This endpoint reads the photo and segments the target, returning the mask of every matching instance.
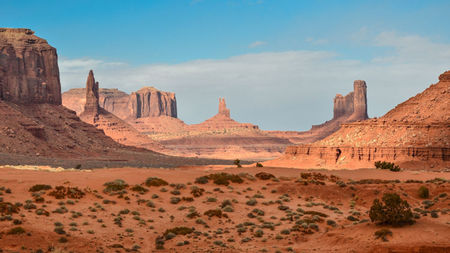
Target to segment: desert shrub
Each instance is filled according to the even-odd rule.
[[[207,176],[204,176],[196,178],[194,182],[198,184],[207,184],[209,181]]]
[[[195,200],[191,197],[182,197],[182,200],[188,202],[192,202]]]
[[[391,236],[393,235],[392,231],[386,228],[385,228],[378,230],[374,233],[376,238],[377,239],[381,238],[384,241],[388,241],[387,238],[388,235]]]
[[[71,187],[57,186],[56,185],[55,190],[52,191],[47,195],[55,197],[57,199],[63,199],[67,197],[67,198],[76,199],[80,199],[86,194],[76,187]]]
[[[218,209],[210,209],[212,210],[208,210],[204,212],[204,216],[205,215],[209,217],[213,217],[215,216],[219,218],[223,217],[228,218],[228,215],[222,212],[222,210]]]
[[[264,167],[262,166],[264,165],[259,162],[257,162],[256,165],[256,167]]]
[[[121,191],[125,190],[128,186],[128,185],[125,181],[120,179],[116,179],[116,180],[108,182],[107,182],[103,185],[106,187],[103,191],[106,193],[112,193]]]
[[[399,226],[413,223],[413,215],[410,207],[407,201],[400,198],[400,196],[394,193],[385,193],[382,198],[383,203],[378,199],[374,200],[369,212],[370,219],[375,223],[388,225]]]
[[[232,206],[232,201],[230,200],[224,200],[223,202],[222,200],[221,207],[222,208],[223,208],[227,206]]]
[[[429,198],[429,189],[427,187],[423,186],[421,186],[418,191],[418,194],[420,198],[425,198],[423,199]]]
[[[178,197],[171,197],[170,202],[172,204],[177,204],[182,200]]]
[[[305,211],[304,214],[316,215],[322,217],[328,217],[328,215],[317,211]]]
[[[69,240],[65,237],[60,237],[58,240],[59,243],[67,243],[68,241]]]
[[[394,164],[394,163],[383,161],[384,162],[378,161],[376,161],[375,164],[374,164],[377,169],[390,169],[388,170],[396,172],[400,171],[400,167],[399,166]]]
[[[194,230],[193,228],[183,227],[173,227],[175,228],[168,229],[165,231],[163,235],[166,237],[171,233],[175,235],[185,235],[190,234],[195,231]]]
[[[25,230],[21,227],[15,227],[11,229],[6,233],[10,235],[24,234],[25,232]]]
[[[234,163],[234,166],[235,164],[238,168],[242,167],[240,159],[235,159],[233,163]]]
[[[338,226],[337,225],[337,223],[333,220],[328,220],[326,221],[327,225],[334,227]]]
[[[269,173],[264,172],[260,172],[258,173],[254,176],[262,180],[268,180],[274,178],[275,178],[275,176]]]
[[[200,213],[197,212],[197,211],[193,211],[189,213],[185,216],[191,219],[195,218],[196,217],[200,217]]]
[[[46,190],[52,189],[53,188],[49,185],[43,184],[37,184],[30,187],[29,192],[36,192]]]
[[[9,202],[0,202],[0,214],[3,215],[10,215],[14,213],[18,213],[19,211],[19,207]]]
[[[41,209],[36,209],[35,213],[38,215],[42,215],[49,216],[50,214],[49,212],[44,209],[40,208]]]
[[[131,190],[137,192],[141,194],[143,194],[149,191],[148,189],[140,185],[136,185],[134,186],[129,190]]]
[[[257,200],[252,198],[252,199],[249,200],[245,203],[250,206],[255,206],[257,204]]]
[[[255,231],[254,234],[255,237],[262,237],[264,233],[263,230],[259,229]]]
[[[145,181],[145,185],[149,187],[152,186],[164,186],[168,185],[168,181],[167,183],[165,180],[155,177],[150,177]]]
[[[228,181],[230,181],[234,183],[243,183],[243,179],[238,175],[225,173],[214,173],[216,174],[211,174],[207,176],[209,180],[210,179],[213,180],[214,183],[218,185],[223,185],[228,186],[230,182]]]

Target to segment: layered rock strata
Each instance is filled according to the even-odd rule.
[[[59,73],[56,49],[50,46],[47,41],[34,35],[33,31],[29,29],[0,28],[0,99],[16,103],[27,104],[48,103],[57,105],[61,104],[61,95]]]
[[[379,119],[372,119],[360,122],[344,124],[339,131],[320,141],[307,145],[293,146],[287,148],[284,156],[278,159],[267,163],[269,164],[282,164],[286,166],[305,167],[350,168],[373,167],[374,161],[387,161],[396,163],[405,168],[416,169],[433,169],[440,170],[450,167],[450,109],[450,70],[439,76],[439,82],[432,85],[424,91],[397,106]]]
[[[100,107],[122,119],[129,120],[152,117],[167,116],[177,118],[177,107],[175,93],[160,91],[153,87],[145,87],[135,92],[131,93],[130,95],[117,89],[99,89],[99,103]],[[70,109],[74,110],[79,115],[83,111],[83,107],[79,105],[86,103],[85,98],[85,89],[72,89],[62,94],[63,105]]]

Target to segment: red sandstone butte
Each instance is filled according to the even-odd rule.
[[[49,45],[47,41],[34,35],[33,31],[29,29],[0,28],[0,99],[11,102],[24,104],[37,103],[61,104],[61,95],[59,73],[57,62],[57,54],[56,49]]]
[[[323,140],[307,145],[291,146],[286,149],[285,155],[278,159],[266,163],[270,165],[278,165],[294,167],[311,168],[351,168],[374,167],[374,161],[386,161],[393,162],[404,168],[413,169],[426,169],[441,170],[450,166],[450,70],[439,76],[439,82],[432,85],[421,93],[398,105],[379,119],[372,119],[359,122],[344,124],[341,129]]]

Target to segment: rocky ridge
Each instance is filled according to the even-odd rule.
[[[306,145],[292,146],[287,148],[284,156],[279,159],[267,163],[270,164],[283,164],[287,166],[347,168],[373,167],[374,161],[389,161],[411,169],[417,168],[440,169],[450,167],[450,110],[450,72],[448,71],[439,76],[439,82],[432,85],[421,93],[400,104],[380,118],[358,122],[343,124],[341,129],[323,140]]]

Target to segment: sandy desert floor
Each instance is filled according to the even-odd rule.
[[[0,252],[216,252],[450,252],[450,247],[450,172],[406,171],[394,172],[371,169],[350,170],[305,170],[282,168],[253,167],[235,168],[215,165],[167,169],[155,169],[129,168],[68,171],[28,170],[0,167]],[[368,213],[374,198],[380,198],[385,192],[395,192],[408,201],[416,216],[416,224],[390,229],[393,234],[385,241],[375,238],[374,232],[382,228],[371,222]],[[222,172],[239,175],[243,182],[231,182],[227,185],[217,185],[210,178],[206,184],[204,176]],[[419,199],[418,188],[423,185],[427,186],[431,193],[428,199]],[[268,172],[276,177],[265,180],[254,176],[261,172]],[[152,186],[162,181],[146,179],[152,177],[166,180],[168,185]],[[37,184],[50,185],[52,189],[47,189],[43,186],[29,189]],[[121,179],[108,187],[103,184]],[[157,250],[157,244],[165,249]]]

